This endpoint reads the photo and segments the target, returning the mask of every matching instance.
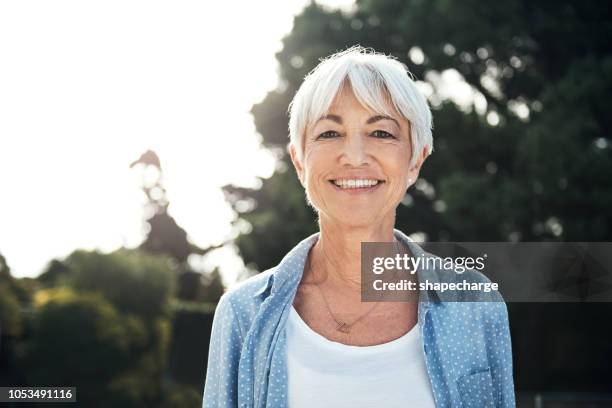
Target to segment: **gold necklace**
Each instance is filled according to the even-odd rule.
[[[373,311],[381,302],[379,301],[364,314],[359,317],[350,324],[336,318],[330,307],[328,302],[319,284],[315,284],[322,296],[325,304],[327,308],[328,312],[332,318],[336,323],[336,330],[346,334],[350,334],[352,327],[357,323],[363,319]]]
[[[345,334],[349,334],[353,326],[362,320],[372,312],[381,302],[379,301],[365,313],[359,317],[350,324],[342,320],[338,319],[332,311],[322,289],[321,288],[319,283],[314,283],[318,289],[323,299],[326,306],[328,312],[336,324],[336,330],[337,330]],[[399,243],[396,239],[395,244],[399,251]],[[380,294],[379,298],[383,296]],[[312,265],[311,268],[312,271]]]

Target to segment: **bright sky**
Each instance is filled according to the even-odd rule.
[[[277,85],[275,52],[281,48],[280,39],[290,31],[293,18],[309,0],[272,0],[231,2],[177,1],[57,1],[5,1],[0,4],[0,252],[6,257],[14,276],[36,276],[53,257],[64,257],[77,248],[112,250],[122,245],[135,246],[142,242],[142,197],[139,174],[127,167],[147,149],[154,149],[161,158],[173,217],[186,229],[195,243],[203,246],[224,241],[233,234],[230,225],[233,215],[219,188],[228,183],[251,185],[256,177],[272,174],[273,159],[262,150],[248,110]],[[229,249],[214,257],[232,273],[241,266]],[[350,0],[329,0],[322,3],[347,6]]]

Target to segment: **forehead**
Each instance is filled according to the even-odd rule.
[[[359,107],[359,108],[374,112],[372,109],[365,105],[357,98],[352,90],[344,88],[337,93],[333,99],[331,104],[328,110],[330,111],[340,109],[340,108],[349,106],[352,107]]]
[[[397,110],[394,106],[389,96],[384,94],[376,98],[376,106],[370,106],[375,104],[370,104],[356,96],[350,87],[345,86],[337,93],[325,114],[337,114],[343,111],[359,112],[369,117],[377,115],[388,116],[398,121],[402,125],[409,123]]]

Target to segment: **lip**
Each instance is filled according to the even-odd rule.
[[[338,191],[344,193],[351,195],[370,194],[375,192],[386,182],[383,180],[379,180],[379,183],[374,186],[368,187],[350,188],[344,189],[336,185],[332,180],[327,180],[333,188]]]

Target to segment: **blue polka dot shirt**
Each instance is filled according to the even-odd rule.
[[[212,329],[203,399],[203,408],[230,407],[287,407],[286,323],[304,268],[309,251],[319,237],[315,233],[301,242],[285,256],[279,265],[237,284],[221,297],[215,313]],[[498,292],[492,292],[493,301],[441,301],[442,296],[433,290],[419,292],[418,320],[423,341],[422,348],[429,378],[437,407],[515,407],[515,401],[512,362],[511,343],[506,305]],[[428,253],[399,230],[394,231],[396,238],[410,249],[414,256],[435,256]],[[419,281],[426,279],[433,283],[453,279],[436,270],[418,269],[417,274]],[[460,278],[478,282],[489,282],[485,276],[475,271],[466,271]]]

